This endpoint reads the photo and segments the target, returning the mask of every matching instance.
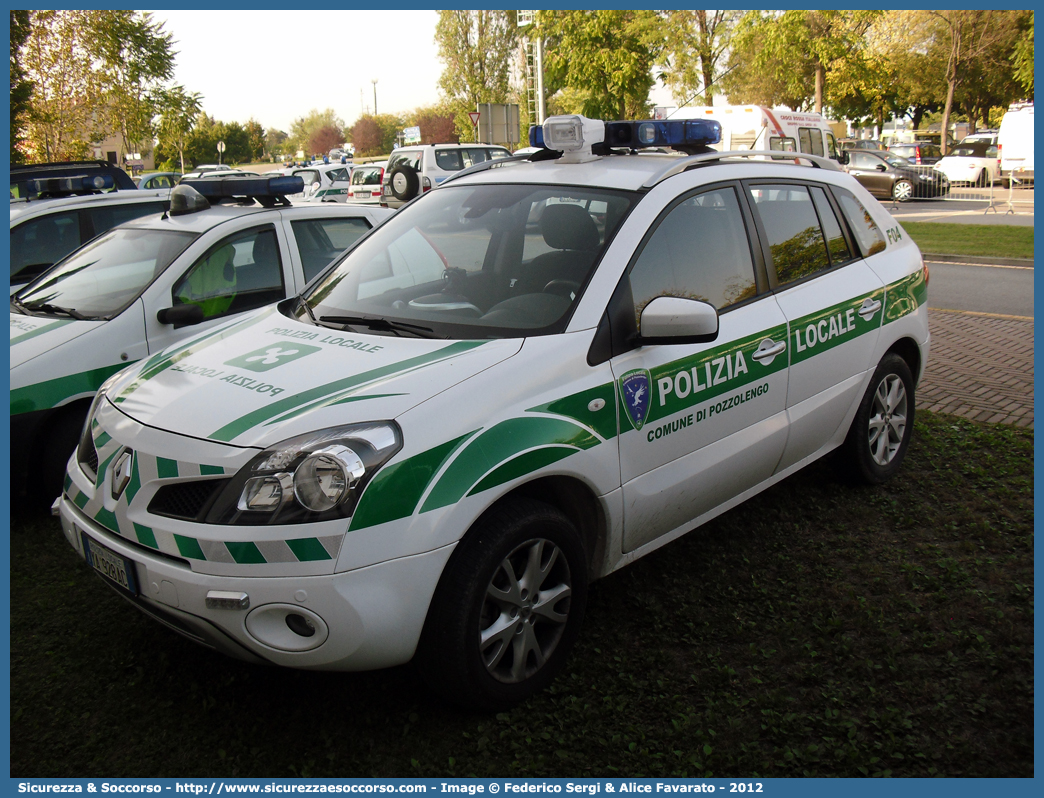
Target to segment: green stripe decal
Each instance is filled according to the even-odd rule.
[[[139,457],[136,452],[132,457],[131,477],[128,483],[125,493],[128,505],[131,503],[134,497],[141,488],[141,479],[139,469]]]
[[[157,457],[157,477],[161,479],[177,477],[179,474],[177,461],[159,457]]]
[[[101,432],[94,441],[96,449],[100,449],[106,445],[111,440],[111,436],[105,432]]]
[[[924,280],[924,271],[919,269],[916,273],[887,286],[886,296],[887,298],[883,323],[887,324],[914,312],[927,301],[927,285]]]
[[[868,295],[862,295],[835,306],[800,318],[792,322],[791,365],[799,363],[836,346],[846,343],[864,334],[880,328],[881,316],[877,311],[867,319],[863,319],[858,312],[864,301],[868,299],[880,302],[884,300],[884,289],[879,289]]]
[[[334,394],[352,387],[415,367],[455,356],[482,345],[484,341],[467,341],[452,344],[436,351],[321,385],[278,400],[265,407],[253,411],[225,425],[207,436],[214,440],[229,442],[250,429],[278,416],[311,403],[321,403]]]
[[[127,367],[127,362],[90,370],[41,382],[11,390],[10,394],[11,404],[11,416],[54,407],[70,397],[85,394],[94,393],[109,376]]]
[[[78,491],[76,495],[73,500],[75,505],[82,510],[89,500],[86,494]]]
[[[481,480],[468,494],[470,496],[520,477],[556,462],[576,453],[576,449],[565,447],[546,447],[524,453],[496,468]]]
[[[287,540],[286,543],[299,561],[319,561],[332,559],[329,554],[317,538],[305,538],[301,539]]]
[[[615,411],[615,387],[613,383],[606,384],[530,409],[526,412],[539,412],[560,415],[573,419],[592,429],[605,440],[609,440],[617,436],[617,415]],[[589,409],[590,402],[600,399],[606,404],[600,411],[593,411]]]
[[[181,555],[188,558],[202,560],[206,559],[198,542],[195,538],[179,535],[175,533],[173,536],[178,549]]]
[[[220,466],[200,465],[200,471],[201,475],[224,475],[224,468]]]
[[[102,508],[94,515],[94,520],[106,528],[118,534],[119,534],[119,526],[116,516],[109,510]]]
[[[231,555],[237,564],[263,564],[267,562],[255,544],[251,542],[226,542],[225,545]]]
[[[151,528],[136,523],[132,523],[139,543],[155,549],[159,548],[154,532]]]
[[[105,477],[105,474],[108,466],[116,455],[121,450],[117,447],[98,467],[95,484],[96,488],[100,489]]]
[[[349,531],[360,529],[400,519],[412,515],[429,483],[447,460],[465,441],[474,435],[474,431],[455,439],[439,445],[381,470],[367,487],[352,517]]]
[[[36,329],[11,338],[10,345],[12,346],[38,336],[44,333],[73,322],[70,318],[65,320],[55,320]]]
[[[201,337],[162,352],[148,359],[144,364],[135,379],[130,383],[112,400],[116,403],[120,403],[143,384],[183,359],[202,350],[224,338],[224,334],[236,327],[259,321],[270,313],[272,308],[263,314],[245,320],[239,319],[214,329]]]
[[[64,479],[64,483],[63,492],[68,493],[69,489],[72,484],[72,479],[67,473]]]
[[[524,451],[541,446],[556,445],[584,449],[598,445],[600,441],[583,428],[569,421],[533,416],[506,420],[485,431],[468,444],[441,476],[423,504],[421,512],[426,512],[456,503],[485,475],[507,460]]]

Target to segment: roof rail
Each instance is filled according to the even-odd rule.
[[[655,175],[643,184],[643,188],[651,188],[670,177],[700,166],[714,165],[727,159],[746,159],[771,157],[772,160],[784,160],[797,162],[801,160],[809,161],[813,167],[835,171],[842,171],[836,161],[820,156],[771,150],[744,150],[738,151],[714,152],[685,157]]]
[[[520,155],[514,155],[504,158],[485,161],[471,166],[459,171],[453,173],[442,181],[439,185],[444,185],[449,182],[463,176],[480,172],[495,168],[507,163],[519,162],[530,159],[530,153]]]

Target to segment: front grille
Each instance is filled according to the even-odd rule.
[[[97,452],[94,441],[89,429],[82,437],[77,452],[77,461],[86,472],[92,477],[96,476],[99,463]]]
[[[230,479],[201,480],[164,485],[157,492],[148,506],[148,513],[190,521],[202,521],[203,516],[212,501]]]

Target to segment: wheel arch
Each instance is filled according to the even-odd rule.
[[[921,360],[921,355],[919,347],[913,339],[908,337],[905,337],[898,340],[891,345],[886,353],[894,353],[900,356],[907,364],[913,377],[915,385],[918,381],[920,376]]]

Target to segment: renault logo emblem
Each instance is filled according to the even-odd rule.
[[[111,495],[114,500],[118,500],[121,496],[129,483],[131,476],[131,466],[133,454],[130,450],[125,450],[116,460],[112,470],[111,483]]]

